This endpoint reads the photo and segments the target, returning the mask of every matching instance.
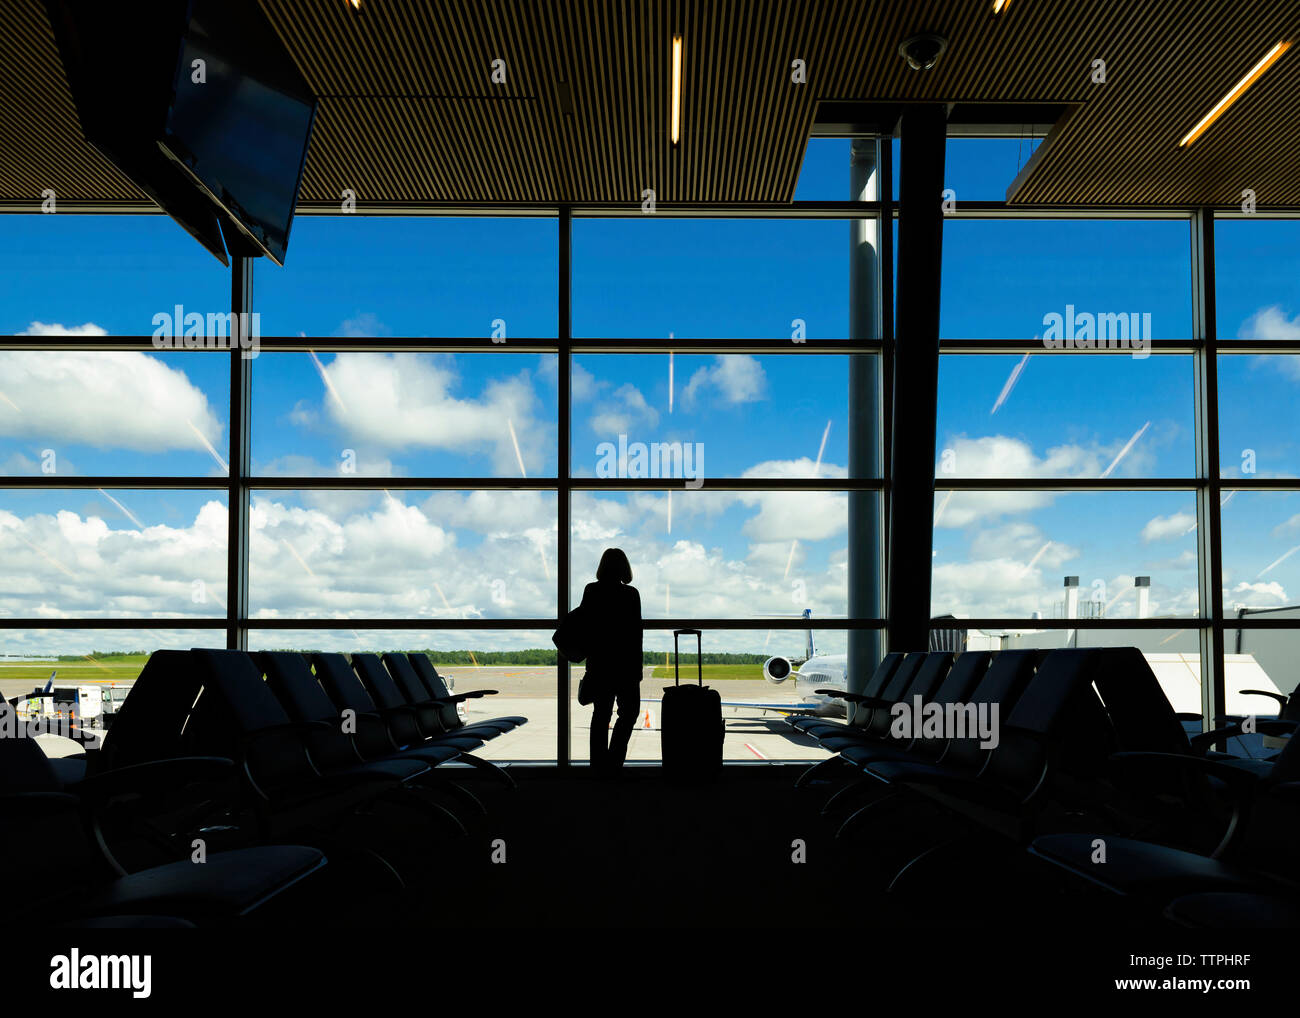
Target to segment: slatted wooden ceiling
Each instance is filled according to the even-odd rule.
[[[791,199],[819,99],[1065,102],[1077,104],[1014,199],[1023,203],[1236,204],[1250,187],[1260,204],[1300,206],[1300,133],[1294,129],[1300,86],[1300,44],[1293,48],[1198,143],[1180,151],[1177,140],[1278,40],[1300,38],[1299,0],[1155,0],[1151,2],[1012,0],[1005,15],[992,16],[990,0],[564,0],[363,0],[360,12],[344,0],[258,0],[322,101],[300,198],[308,204],[336,204],[347,187],[363,202],[639,202],[643,188],[653,188],[660,202],[783,202]],[[82,140],[40,0],[6,0],[0,7],[0,203],[36,202],[45,187],[69,202],[137,201],[139,193]],[[911,72],[896,53],[900,40],[921,29],[942,32],[951,43],[932,72]],[[678,148],[669,145],[670,50],[674,30],[685,37],[683,136]],[[797,57],[807,63],[808,84],[792,84],[790,66]],[[1091,82],[1093,60],[1106,61],[1106,84]],[[496,59],[505,60],[506,83],[490,80]]]

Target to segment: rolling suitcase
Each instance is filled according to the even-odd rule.
[[[664,687],[661,709],[661,753],[664,770],[671,777],[692,779],[715,775],[721,768],[724,730],[719,693],[702,683],[701,631],[693,629],[674,631],[674,685]],[[697,639],[697,685],[680,684],[679,639],[681,635],[695,635]]]

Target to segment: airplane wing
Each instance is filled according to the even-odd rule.
[[[748,708],[766,711],[774,711],[789,715],[803,715],[816,713],[816,707],[810,704],[782,703],[766,703],[751,701],[729,701],[723,700],[720,705],[724,707]],[[641,697],[641,703],[662,703],[662,698]]]

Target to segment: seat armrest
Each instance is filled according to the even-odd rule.
[[[1283,694],[1271,691],[1248,689],[1239,691],[1243,695],[1255,695],[1267,697],[1276,701],[1280,708],[1284,708],[1287,704],[1289,697]]]
[[[1202,756],[1189,754],[1146,751],[1122,751],[1111,755],[1109,759],[1117,763],[1150,762],[1172,763],[1199,770],[1206,775],[1221,779],[1235,795],[1258,787],[1260,779],[1257,774]]]
[[[72,790],[86,800],[101,802],[120,794],[146,794],[172,791],[191,783],[203,781],[218,781],[231,776],[234,769],[234,762],[228,758],[209,756],[198,756],[163,759],[114,769],[91,775],[76,784]]]
[[[434,698],[424,702],[426,704],[436,706],[459,703],[469,699],[480,698],[489,695],[496,695],[499,691],[491,689],[469,691],[440,698]]]
[[[1243,729],[1244,721],[1195,735],[1188,740],[1194,754],[1202,755],[1215,743],[1231,737],[1247,734]],[[1275,719],[1264,719],[1256,718],[1254,724],[1256,734],[1272,735],[1282,737],[1291,735],[1295,732],[1298,722]]]

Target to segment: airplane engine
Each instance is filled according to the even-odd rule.
[[[764,677],[773,684],[781,684],[792,675],[793,671],[790,661],[786,658],[778,656],[767,659],[763,666]]]

